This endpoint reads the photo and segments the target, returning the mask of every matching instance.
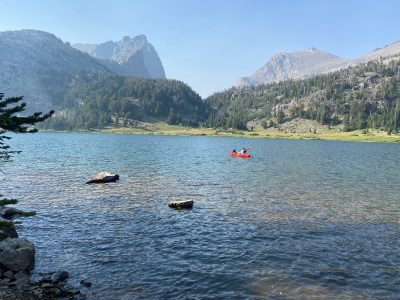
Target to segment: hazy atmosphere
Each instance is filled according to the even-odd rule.
[[[400,1],[317,1],[313,0],[273,1],[216,0],[84,1],[18,1],[0,0],[0,300],[262,299],[285,300],[396,300],[400,293]]]
[[[0,5],[2,16],[0,20],[0,30],[37,29],[53,33],[64,41],[75,43],[100,43],[112,40],[116,41],[127,35],[132,36],[144,34],[157,50],[166,71],[167,78],[182,80],[191,86],[204,97],[233,85],[239,77],[251,75],[274,55],[280,52],[291,52],[313,47],[344,58],[353,58],[399,40],[398,12],[400,8],[399,1],[334,1],[328,3],[316,0],[304,1],[210,1],[179,0],[163,1],[107,1],[101,0],[73,1],[25,1],[1,0]]]

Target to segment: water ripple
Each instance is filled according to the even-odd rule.
[[[73,284],[78,284],[80,279],[89,278],[93,283],[93,299],[204,298],[301,299],[396,299],[400,293],[400,202],[400,145],[312,141],[260,140],[195,137],[138,136],[93,134],[46,134],[13,137],[11,146],[24,151],[15,162],[4,165],[6,179],[0,181],[1,193],[21,200],[19,208],[38,210],[37,217],[24,219],[18,228],[22,235],[34,241],[37,247],[36,273],[65,269],[71,272]],[[86,179],[102,169],[121,173],[120,182],[107,185],[84,185]],[[225,154],[230,148],[242,146],[251,142],[253,158],[246,160],[232,159]],[[191,199],[196,202],[192,211],[171,211],[165,204],[172,199]]]

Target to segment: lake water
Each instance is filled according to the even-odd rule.
[[[92,282],[93,299],[223,298],[236,299],[399,299],[400,291],[400,144],[358,143],[346,142],[200,137],[145,136],[78,133],[39,133],[32,135],[17,135],[11,141],[12,148],[24,151],[15,160],[2,166],[1,194],[20,199],[19,208],[39,211],[36,217],[23,219],[19,229],[20,235],[33,241],[37,247],[36,273],[67,269],[71,274],[71,284],[77,284],[85,277]],[[120,182],[104,185],[84,185],[86,179],[102,170],[114,171],[121,175]],[[191,199],[196,202],[192,211],[176,211],[168,208],[167,202],[174,199]],[[233,147],[238,148],[252,147],[250,159],[233,158],[226,155]]]

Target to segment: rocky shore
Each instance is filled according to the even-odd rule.
[[[72,288],[67,285],[67,281],[69,277],[69,273],[65,271],[61,271],[47,274],[37,281],[32,281],[30,275],[35,263],[35,247],[33,243],[23,238],[19,238],[18,234],[15,228],[15,218],[22,216],[30,216],[35,215],[35,212],[25,212],[5,205],[10,204],[15,204],[17,200],[9,200],[5,199],[0,201],[0,300],[33,300],[56,299],[60,298],[67,299],[84,299],[87,297],[78,289]],[[85,280],[80,283],[86,287],[90,287],[90,283]]]

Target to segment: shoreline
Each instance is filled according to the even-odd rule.
[[[374,130],[366,133],[362,130],[358,130],[349,132],[341,132],[333,129],[325,130],[315,133],[293,133],[280,131],[277,129],[260,129],[252,131],[235,130],[231,129],[225,130],[201,127],[197,128],[186,127],[174,125],[169,125],[162,123],[157,123],[145,128],[128,128],[124,127],[118,128],[108,128],[92,130],[59,131],[57,130],[39,130],[42,132],[72,132],[80,133],[84,132],[97,133],[120,134],[143,135],[185,136],[233,137],[236,138],[259,138],[282,139],[309,140],[323,140],[340,141],[363,142],[392,143],[400,143],[400,134],[396,134],[388,135],[386,132]]]
[[[0,257],[0,299],[27,300],[71,299],[83,299],[87,296],[79,290],[83,287],[90,287],[91,283],[85,280],[81,280],[81,287],[74,287],[68,284],[69,272],[65,271],[55,271],[46,273],[41,275],[40,279],[32,280],[31,275],[35,267],[36,257],[36,245],[31,241],[19,236],[15,225],[22,222],[15,220],[21,217],[31,217],[36,215],[36,211],[25,212],[14,207],[7,206],[17,204],[17,200],[4,198],[0,200],[0,252],[2,255]]]

